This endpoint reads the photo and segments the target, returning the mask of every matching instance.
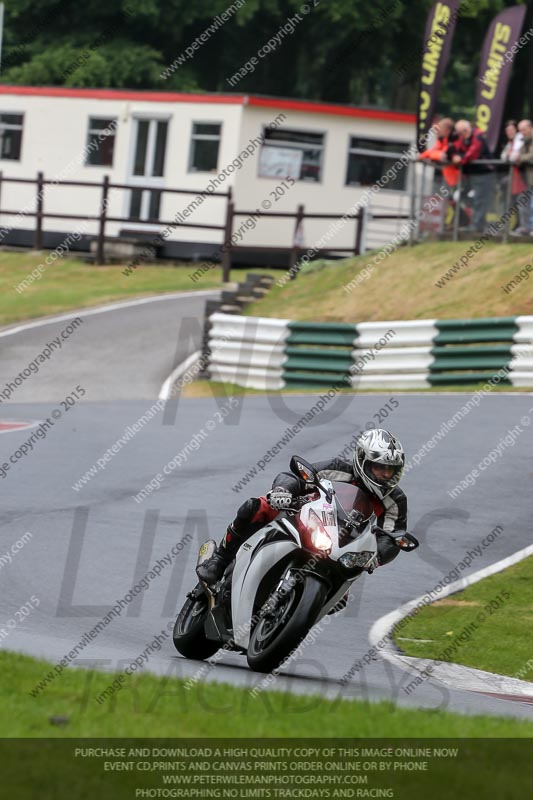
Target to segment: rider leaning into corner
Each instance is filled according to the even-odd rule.
[[[407,531],[407,497],[398,485],[402,475],[405,461],[405,454],[401,442],[385,429],[375,429],[362,434],[357,441],[354,449],[352,462],[337,458],[317,462],[313,465],[320,479],[347,482],[364,490],[371,499],[378,529],[376,533],[379,565],[383,565],[393,560],[400,551],[389,534]],[[273,481],[273,487],[265,496],[251,498],[242,504],[213,556],[197,567],[198,577],[208,585],[212,585],[218,581],[244,541],[277,516],[279,512],[290,507],[294,498],[306,493],[305,482],[290,472],[282,472]]]

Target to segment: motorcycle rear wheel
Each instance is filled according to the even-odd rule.
[[[288,657],[303,640],[313,625],[324,603],[327,592],[326,585],[315,576],[308,574],[286,594],[273,615],[262,617],[255,626],[252,632],[247,653],[248,666],[255,671],[266,673],[272,672]]]
[[[176,650],[186,658],[203,660],[211,656],[220,649],[221,643],[206,639],[204,626],[208,610],[208,601],[206,596],[203,592],[199,597],[187,597],[186,601],[178,615],[173,630],[173,640]]]

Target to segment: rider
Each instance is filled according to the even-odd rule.
[[[364,432],[356,442],[352,463],[338,457],[318,462],[313,465],[320,479],[348,482],[364,490],[371,499],[378,528],[386,533],[376,532],[379,565],[386,564],[398,555],[399,549],[387,533],[406,532],[407,520],[407,497],[398,485],[401,478],[405,461],[405,454],[401,443],[390,433],[382,428]],[[291,507],[293,498],[306,493],[305,483],[292,473],[282,472],[273,480],[273,488],[265,496],[250,498],[238,509],[237,516],[229,526],[223,539],[213,555],[197,567],[197,575],[210,586],[218,581],[244,541],[275,517],[280,511]]]

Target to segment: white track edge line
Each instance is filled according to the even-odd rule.
[[[369,640],[372,646],[377,649],[381,657],[408,672],[422,672],[423,666],[417,668],[417,664],[425,665],[428,660],[409,656],[404,656],[400,653],[395,652],[391,645],[390,641],[382,648],[378,647],[378,643],[388,639],[393,628],[413,610],[426,597],[426,593],[404,604],[375,621],[369,632]],[[521,561],[533,554],[533,545],[529,545],[509,556],[455,582],[444,588],[435,601],[456,593],[492,575],[496,574]],[[489,676],[508,682],[513,681],[533,690],[533,684],[507,676],[503,676],[460,665],[462,671],[475,677]],[[442,676],[437,680],[446,682]],[[450,683],[453,688],[458,688],[454,684]],[[449,667],[458,666],[452,663]],[[433,605],[428,603],[423,606]]]
[[[186,292],[172,293],[133,300],[122,301],[101,306],[93,307],[83,308],[52,317],[44,318],[30,322],[21,324],[16,324],[12,327],[0,331],[0,337],[4,337],[12,335],[28,330],[76,318],[82,316],[91,316],[133,306],[168,300],[184,298],[193,296],[197,297],[215,294],[218,290],[204,290],[196,292]]]
[[[159,392],[158,399],[166,401],[170,399],[173,385],[185,372],[198,362],[202,354],[200,350],[197,350],[189,356],[174,369],[164,382]]]

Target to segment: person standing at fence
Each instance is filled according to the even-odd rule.
[[[420,155],[420,159],[433,161],[442,164],[442,177],[445,183],[449,188],[453,188],[457,185],[459,176],[459,168],[449,162],[448,152],[454,138],[454,121],[450,118],[445,118],[438,121],[434,126],[437,137],[433,145]]]
[[[529,203],[525,203],[525,207],[529,212],[529,235],[533,236],[533,123],[528,119],[519,121],[518,128],[523,137],[523,143],[517,160],[519,165],[525,168],[525,177],[528,187],[524,196],[525,198],[529,192]]]
[[[443,118],[434,124],[433,128],[436,134],[436,141],[418,157],[425,162],[433,162],[440,165],[435,171],[435,192],[442,195],[442,191],[445,186],[450,191],[442,200],[441,223],[442,229],[451,225],[453,214],[448,213],[453,205],[452,195],[459,178],[459,171],[458,167],[450,163],[449,154],[454,140],[457,136],[454,130],[454,121],[450,118]]]
[[[468,120],[459,120],[456,124],[455,129],[458,135],[458,139],[454,144],[454,153],[452,157],[452,163],[463,168],[463,173],[469,183],[470,188],[474,193],[472,215],[471,231],[480,233],[484,231],[487,223],[487,215],[494,192],[494,169],[492,165],[478,164],[477,161],[491,159],[492,155],[482,131],[474,127]]]
[[[530,229],[529,224],[529,205],[522,201],[518,203],[519,199],[527,189],[527,184],[520,169],[516,164],[524,139],[522,133],[518,131],[517,121],[513,120],[509,120],[505,126],[505,133],[508,140],[500,156],[501,160],[514,165],[511,171],[506,174],[506,179],[511,179],[511,192],[512,202],[511,207],[517,209],[518,219],[518,226],[510,233],[513,235],[527,235]]]

